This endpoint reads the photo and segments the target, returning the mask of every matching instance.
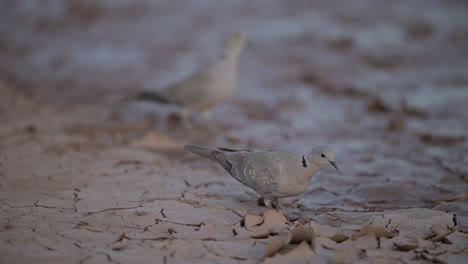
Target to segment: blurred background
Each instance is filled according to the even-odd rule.
[[[240,80],[233,100],[219,107],[216,117],[221,124],[226,119],[219,116],[230,115],[229,123],[240,124],[253,120],[284,122],[299,130],[318,129],[313,122],[318,121],[333,127],[336,133],[351,131],[342,124],[353,120],[352,124],[363,126],[377,125],[382,118],[368,120],[358,105],[376,97],[392,111],[400,107],[403,99],[407,105],[427,113],[433,113],[447,122],[446,117],[465,118],[466,111],[452,106],[465,102],[467,95],[468,11],[465,1],[414,1],[410,3],[403,1],[355,1],[349,4],[338,1],[296,1],[292,4],[279,1],[242,1],[230,2],[208,1],[67,1],[3,1],[1,11],[0,74],[4,81],[55,104],[84,103],[114,103],[134,91],[141,89],[163,89],[169,84],[184,77],[214,57],[218,52],[221,40],[228,33],[236,30],[244,32],[252,44],[242,56]],[[431,128],[450,130],[443,133],[461,133],[460,128],[466,128],[465,122],[451,122],[449,127],[439,126]]]

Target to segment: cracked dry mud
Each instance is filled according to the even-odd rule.
[[[465,263],[468,256],[468,112],[465,107],[468,100],[468,6],[462,1],[237,1],[229,3],[222,1],[68,1],[5,1],[0,11],[0,242],[0,263],[312,263],[414,263]],[[245,148],[290,148],[305,152],[312,146],[325,143],[334,149],[342,175],[330,168],[317,173],[305,194],[284,200],[284,215],[257,205],[255,193],[239,184],[219,167],[206,160],[181,150],[179,146],[187,142],[217,146]],[[216,48],[223,35],[233,28],[243,30],[252,42],[242,56],[238,90],[230,101],[216,108],[214,115],[215,128],[185,131],[174,108],[127,101],[128,96],[142,88],[159,88],[188,74]]]

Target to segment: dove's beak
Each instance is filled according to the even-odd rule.
[[[329,161],[332,166],[338,171],[339,171],[339,170],[335,162],[333,161]]]

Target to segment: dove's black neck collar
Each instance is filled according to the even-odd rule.
[[[305,168],[309,167],[308,166],[307,161],[306,163],[305,154],[302,158],[302,166]]]

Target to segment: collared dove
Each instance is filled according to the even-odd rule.
[[[222,54],[206,67],[194,73],[185,79],[175,84],[160,92],[152,91],[148,91],[140,92],[137,97],[139,99],[149,100],[161,103],[166,103],[175,104],[181,106],[182,110],[181,114],[184,122],[189,117],[191,110],[201,111],[206,119],[210,118],[212,108],[217,104],[225,100],[231,96],[236,85],[238,74],[238,58],[246,42],[246,37],[241,33],[235,32],[228,35],[224,42]]]
[[[334,160],[334,153],[328,146],[318,146],[314,148],[306,155],[297,152],[279,149],[267,150],[236,150],[225,148],[212,149],[210,148],[190,144],[182,146],[184,149],[211,160],[219,164],[237,180],[243,184],[257,192],[263,199],[266,205],[270,207],[274,206],[277,209],[282,209],[278,199],[298,195],[304,192],[307,188],[313,175],[320,169],[327,165],[331,165],[338,170]]]

